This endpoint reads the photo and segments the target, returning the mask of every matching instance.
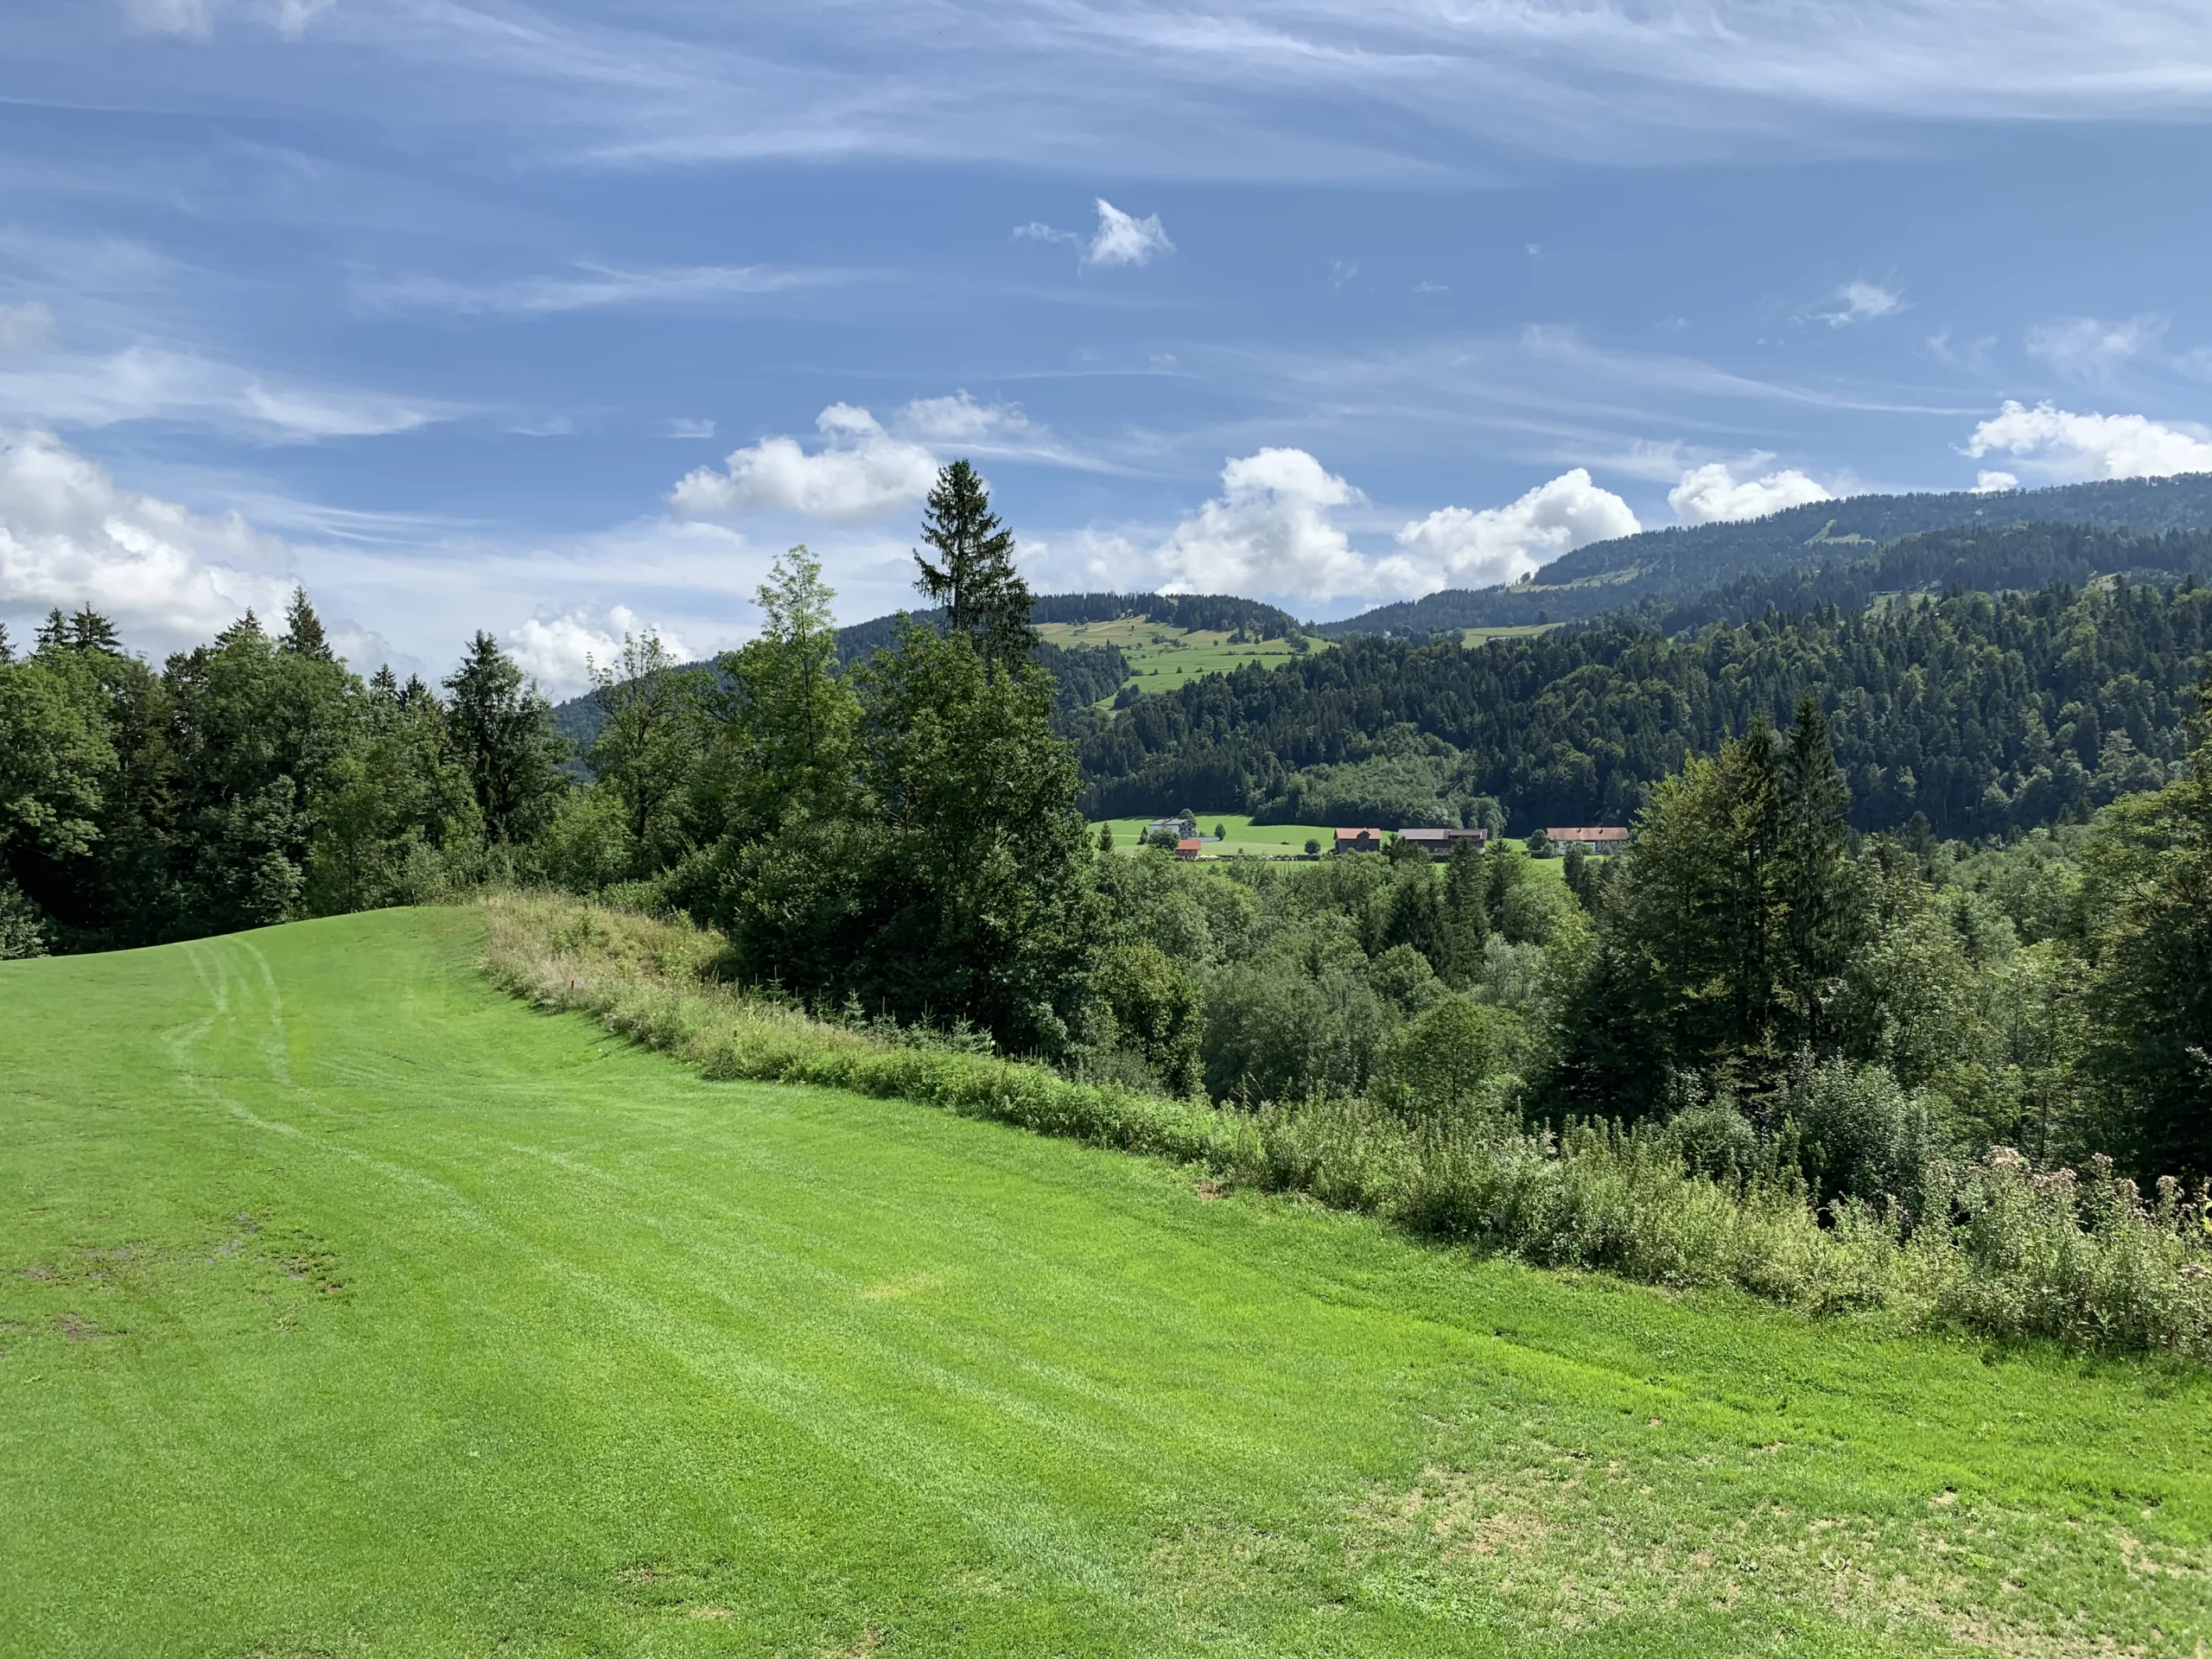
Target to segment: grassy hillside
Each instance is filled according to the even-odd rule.
[[[1374,1224],[1274,1199],[1210,1197],[1174,1168],[910,1107],[817,1090],[702,1082],[672,1063],[494,994],[476,976],[474,912],[390,912],[130,954],[0,964],[0,1652],[49,1655],[1116,1654],[2193,1653],[2212,1637],[2212,1389],[2203,1374],[1890,1338],[1713,1295],[1677,1297],[1422,1249]]]
[[[1228,671],[1251,663],[1274,664],[1289,661],[1294,653],[1283,638],[1232,644],[1230,631],[1184,629],[1135,617],[1103,621],[1045,624],[1037,631],[1046,642],[1065,646],[1110,645],[1119,648],[1130,664],[1129,683],[1147,693],[1168,692],[1204,675]]]

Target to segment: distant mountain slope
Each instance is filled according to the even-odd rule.
[[[2145,535],[2036,524],[1998,531],[1932,532],[1790,583],[1753,578],[1702,603],[1464,648],[1455,641],[1358,636],[1277,669],[1243,669],[1140,701],[1079,743],[1089,816],[1117,818],[1176,810],[1253,813],[1255,822],[1470,822],[1486,798],[1502,802],[1513,824],[1624,822],[1688,749],[1705,753],[1761,715],[1783,724],[1802,695],[1821,700],[1853,792],[1853,822],[1866,830],[1897,828],[1920,814],[1947,836],[2024,830],[2166,779],[2183,750],[2180,722],[2212,645],[2212,533]],[[1941,596],[1901,605],[1872,601],[1933,591]],[[2120,571],[2148,580],[2093,581]]]
[[[2150,533],[2212,529],[2212,473],[2171,478],[2115,480],[1993,494],[1963,493],[1860,496],[1794,508],[1758,519],[1655,531],[1590,544],[1546,566],[1529,582],[1476,590],[1448,589],[1319,627],[1324,635],[1427,632],[1583,620],[1611,611],[1648,607],[1652,601],[1688,602],[1742,580],[1860,557],[1909,535],[1972,526],[1993,530],[2031,523],[2063,523]]]
[[[1642,614],[1669,635],[1683,633],[1713,622],[1741,623],[1770,612],[1791,613],[1828,605],[1847,613],[1905,595],[1936,595],[1956,588],[1992,594],[2032,591],[2063,583],[2078,588],[2115,580],[2167,588],[2192,576],[2212,581],[2212,531],[2171,531],[2151,536],[2073,524],[2036,523],[1999,530],[1974,527],[1926,532],[1891,543],[1869,557],[1760,576],[1748,576],[1688,603],[1647,601]]]

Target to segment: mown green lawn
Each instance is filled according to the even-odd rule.
[[[1313,1655],[2196,1652],[2212,1641],[2212,1388],[2195,1371],[1992,1351],[1467,1259],[1301,1204],[1205,1193],[1186,1172],[889,1102],[697,1079],[671,1061],[498,996],[474,974],[474,915],[395,912],[109,957],[0,964],[0,1652],[10,1656]]]

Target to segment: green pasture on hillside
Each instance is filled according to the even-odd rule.
[[[2212,1389],[2202,1373],[1890,1336],[1719,1296],[1677,1296],[1421,1247],[1372,1222],[1197,1183],[1186,1171],[908,1106],[810,1090],[703,1082],[670,1060],[494,994],[475,974],[476,915],[391,911],[121,955],[0,964],[0,1654],[30,1656],[1223,1655],[2193,1654],[2212,1641]]]
[[[1060,646],[1113,645],[1122,650],[1131,667],[1129,683],[1153,695],[1168,691],[1209,673],[1226,672],[1250,663],[1277,664],[1289,661],[1294,654],[1287,642],[1281,639],[1232,645],[1229,631],[1189,631],[1134,617],[1093,623],[1043,625],[1037,629],[1040,637]],[[1312,637],[1308,646],[1316,651],[1326,648],[1326,641]]]

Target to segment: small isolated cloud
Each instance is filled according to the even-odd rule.
[[[836,521],[873,518],[921,500],[931,486],[939,467],[932,452],[919,442],[892,435],[868,410],[840,403],[825,409],[817,421],[823,446],[810,453],[791,436],[775,435],[730,453],[722,469],[700,468],[680,479],[668,498],[678,514],[700,518],[736,517],[760,512],[788,512]]]
[[[1362,501],[1361,493],[1300,448],[1273,448],[1228,462],[1222,472],[1222,493],[1179,524],[1155,556],[1172,575],[1166,591],[1300,594],[1319,600],[1372,592],[1373,583],[1366,562],[1352,550],[1344,532],[1331,520],[1331,511]]]
[[[2107,322],[2093,318],[2081,318],[2037,326],[2029,330],[2024,345],[2030,354],[2045,362],[2066,378],[2087,386],[2110,386],[2120,367],[2161,339],[2168,327],[2168,320],[2145,314],[2121,322]]]
[[[899,433],[925,443],[973,446],[1005,444],[1033,438],[1038,430],[1016,405],[982,404],[963,390],[948,397],[917,399],[906,405],[893,419]]]
[[[1833,499],[1831,492],[1799,469],[1780,469],[1754,479],[1738,480],[1728,463],[1713,462],[1687,471],[1668,495],[1669,503],[1683,523],[1691,524],[1755,518],[1791,507]],[[1767,457],[1755,457],[1752,465]]]
[[[253,607],[266,618],[278,613],[292,584],[293,550],[283,541],[251,528],[235,512],[218,518],[195,514],[178,504],[119,489],[108,472],[41,429],[0,433],[0,609],[22,615],[87,604],[112,618],[130,644],[167,650],[202,640]]]
[[[1087,239],[1077,232],[1062,230],[1036,220],[1014,228],[1013,238],[1071,245],[1080,250],[1079,266],[1141,266],[1175,249],[1156,213],[1140,219],[1099,197],[1094,200],[1098,220],[1096,230]]]
[[[1102,197],[1095,201],[1098,221],[1096,230],[1084,252],[1084,264],[1103,267],[1146,265],[1158,256],[1175,251],[1156,213],[1140,219],[1118,209]]]
[[[1972,459],[1999,454],[2018,459],[2044,477],[2060,481],[2167,475],[2212,471],[2212,435],[2193,423],[2163,423],[2139,415],[2080,414],[2063,410],[2046,401],[2031,409],[2008,399],[1998,416],[1977,425],[1964,451]]]
[[[1976,483],[1973,490],[1973,493],[1994,493],[2018,490],[2021,482],[2016,474],[2000,470],[1984,469],[1978,473]]]
[[[517,664],[550,695],[559,696],[580,690],[588,684],[593,666],[604,668],[619,661],[626,636],[639,638],[654,633],[676,661],[689,661],[694,654],[675,632],[645,622],[626,606],[617,605],[601,613],[582,607],[563,614],[540,613],[505,633],[505,645]]]
[[[1893,315],[1906,308],[1903,290],[1860,279],[1844,284],[1832,297],[1829,309],[1813,313],[1815,317],[1838,329]]]
[[[716,423],[711,419],[697,419],[683,417],[671,417],[662,423],[662,435],[673,438],[690,440],[711,439],[715,435]]]
[[[1401,552],[1382,567],[1407,592],[1427,592],[1446,586],[1478,587],[1508,582],[1581,545],[1637,532],[1642,527],[1624,499],[1595,485],[1586,469],[1577,467],[1523,494],[1508,506],[1475,511],[1448,505],[1402,528],[1395,537]]]
[[[54,321],[48,306],[34,299],[14,306],[0,306],[0,354],[23,354],[42,350],[53,341]]]

